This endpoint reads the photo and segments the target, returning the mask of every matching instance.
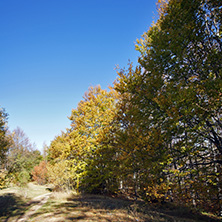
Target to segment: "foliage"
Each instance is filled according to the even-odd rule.
[[[125,192],[135,197],[139,196],[151,202],[163,202],[169,200],[212,212],[220,213],[222,202],[222,118],[221,110],[222,80],[222,55],[221,22],[222,6],[221,1],[213,0],[158,0],[158,10],[159,18],[141,38],[137,40],[136,49],[140,52],[139,65],[134,68],[130,63],[128,69],[121,69],[117,71],[118,77],[110,91],[102,90],[99,86],[90,88],[78,105],[77,109],[72,110],[70,128],[52,141],[48,151],[49,169],[51,180],[57,187],[72,186],[79,191],[94,193],[115,192]]]
[[[54,190],[58,191],[63,190],[67,190],[73,188],[73,186],[72,181],[73,183],[72,176],[69,170],[69,165],[68,161],[58,161],[52,165],[48,164],[47,167],[48,177],[48,181],[54,185]]]
[[[141,71],[129,72],[127,74],[121,71],[119,81],[120,89],[116,88],[122,93],[127,93],[131,96],[127,102],[132,109],[136,110],[130,123],[134,125],[136,129],[147,132],[151,135],[148,139],[148,143],[154,138],[158,138],[153,145],[154,152],[161,152],[162,159],[158,155],[156,160],[164,167],[159,175],[165,174],[164,180],[166,184],[170,184],[171,189],[165,193],[174,197],[179,196],[180,201],[210,210],[219,212],[221,203],[221,166],[222,162],[221,111],[222,78],[221,53],[222,44],[221,37],[221,5],[220,1],[172,0],[167,4],[162,4],[159,20],[144,34],[142,39],[138,40],[136,47],[141,53],[139,60]]]
[[[35,149],[33,144],[31,144],[28,138],[23,131],[19,128],[16,128],[11,134],[12,142],[10,146],[8,151],[6,160],[5,167],[7,170],[9,175],[15,179],[13,180],[20,182],[20,178],[24,178],[24,175],[29,174],[29,176],[25,177],[29,179],[31,178],[31,171],[33,170],[34,166],[38,165],[42,158],[41,152]]]
[[[4,170],[0,170],[0,190],[7,187],[8,183],[7,176],[7,172]]]
[[[114,176],[112,172],[115,168],[115,164],[112,162],[110,166],[110,160],[114,154],[113,150],[106,141],[107,135],[113,127],[111,124],[115,113],[116,94],[114,90],[110,89],[110,91],[102,90],[100,86],[89,88],[88,92],[86,92],[82,101],[78,105],[77,109],[73,109],[70,117],[71,123],[71,128],[67,130],[67,132],[55,138],[50,147],[48,152],[49,154],[49,158],[54,159],[54,166],[56,169],[58,164],[67,164],[67,170],[74,181],[74,185],[77,190],[84,190],[88,192],[102,192],[113,187],[110,183]],[[66,180],[69,178],[63,178]]]
[[[16,184],[21,187],[23,187],[27,186],[27,185],[30,180],[30,175],[28,171],[24,169],[21,171],[16,173],[15,177],[16,181]]]
[[[10,141],[10,139],[7,135],[7,120],[8,114],[4,111],[6,110],[0,107],[0,167],[4,162],[4,160],[9,147]]]
[[[148,187],[152,184],[158,187],[165,177],[163,170],[168,158],[165,154],[166,149],[165,145],[166,145],[164,136],[161,132],[161,127],[158,125],[153,123],[153,118],[150,118],[148,113],[144,112],[141,106],[144,100],[140,100],[135,93],[142,81],[142,71],[140,67],[136,67],[134,72],[132,64],[130,64],[128,70],[120,70],[118,73],[119,77],[115,85],[115,89],[120,93],[118,105],[118,114],[115,120],[120,123],[122,126],[115,131],[115,135],[119,150],[118,157],[121,163],[121,178],[122,188],[128,191],[131,190],[136,196],[140,195],[145,199],[147,199],[149,195],[147,192]],[[157,194],[154,198],[158,198]],[[148,110],[151,106],[147,107]],[[149,111],[152,112],[151,108]]]
[[[32,179],[38,183],[39,185],[43,185],[47,183],[48,178],[47,171],[47,165],[46,161],[41,161],[38,166],[37,164],[32,171]]]

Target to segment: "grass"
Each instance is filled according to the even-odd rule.
[[[36,213],[32,215],[31,221],[39,221],[43,222],[52,221],[117,221],[141,221],[139,222],[146,221],[173,221],[183,222],[206,221],[221,221],[221,220],[200,214],[196,213],[187,208],[177,207],[170,204],[151,206],[142,201],[135,201],[124,199],[114,198],[106,196],[94,195],[78,195],[71,193],[54,193],[48,202],[40,209]]]
[[[12,193],[7,193],[5,194],[0,196],[0,221],[9,221],[9,218],[13,219],[23,214],[28,208],[25,201],[20,197],[19,196]]]
[[[150,205],[142,201],[137,201],[121,198],[116,198],[98,195],[78,195],[72,192],[53,192],[51,196],[45,204],[41,206],[38,210],[32,213],[27,221],[34,222],[40,221],[43,222],[82,221],[116,221],[114,222],[123,221],[136,221],[140,222],[148,221],[161,222],[170,221],[174,222],[176,221],[180,222],[209,221],[215,222],[217,221],[221,221],[221,219],[191,211],[190,209],[176,206],[170,204],[154,205]],[[0,221],[9,222],[17,221],[17,219],[26,213],[30,208],[36,204],[36,203],[30,200],[35,197],[48,192],[45,186],[40,186],[30,183],[25,192],[19,195],[20,188],[11,188],[0,191]]]
[[[8,221],[6,222],[16,221],[17,218],[25,214],[31,206],[32,206],[36,203],[32,200],[33,198],[43,194],[48,193],[45,186],[40,186],[33,183],[29,183],[26,187],[19,187],[15,186],[0,190],[0,221]]]
[[[37,196],[45,194],[49,192],[47,189],[47,186],[41,186],[34,183],[30,183],[25,187],[11,186],[11,187],[1,190],[0,191],[0,196],[5,194],[7,193],[16,194],[23,198],[27,199],[31,199]]]

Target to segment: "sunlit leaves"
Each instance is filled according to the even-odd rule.
[[[46,161],[43,161],[38,164],[40,165],[36,165],[33,170],[32,173],[32,179],[38,183],[38,184],[43,185],[47,183],[48,182],[47,179],[48,181],[47,169],[47,165]]]
[[[200,175],[211,175],[214,171],[221,172],[221,156],[222,152],[221,121],[221,100],[222,80],[221,75],[222,71],[221,60],[221,48],[222,44],[220,32],[221,26],[221,18],[220,14],[222,5],[220,1],[199,1],[195,0],[183,1],[170,0],[168,5],[164,1],[160,1],[160,18],[148,31],[143,34],[143,38],[137,41],[136,49],[141,53],[139,61],[144,70],[142,81],[135,88],[140,89],[141,93],[128,87],[132,95],[131,100],[140,112],[146,113],[149,121],[145,118],[143,122],[156,127],[159,126],[165,142],[165,146],[169,148],[164,154],[173,161],[168,162],[169,166],[168,173],[164,170],[167,174],[173,174],[175,178],[168,176],[168,181],[173,182],[175,190],[176,183],[178,183],[180,192],[183,193],[182,198],[186,197],[192,202],[198,200],[200,203],[204,197],[201,192],[199,200],[195,193],[198,186],[196,185],[202,183],[208,186],[209,192],[221,192],[211,185],[221,186],[220,176],[217,177],[217,182],[210,183],[206,178],[202,180]],[[222,202],[220,197],[217,202]],[[185,190],[189,187],[189,192]]]
[[[113,119],[116,114],[117,93],[112,89],[108,90],[104,90],[99,86],[96,87],[90,87],[88,91],[85,94],[82,101],[80,101],[77,108],[72,110],[71,116],[69,118],[71,121],[71,128],[66,132],[56,138],[52,143],[49,150],[50,156],[54,161],[56,166],[58,161],[65,161],[69,165],[68,169],[70,176],[74,179],[75,187],[78,189],[88,189],[89,192],[102,192],[108,184],[108,181],[112,178],[110,173],[113,169],[110,168],[110,159],[115,154],[109,144],[107,136],[111,131],[114,126],[113,123]]]
[[[68,174],[68,178],[77,190],[92,192],[118,191],[118,187],[130,193],[150,201],[172,200],[219,212],[219,207],[222,201],[221,188],[222,139],[221,132],[222,121],[221,116],[222,75],[221,10],[221,1],[205,0],[171,0],[167,1],[159,0],[158,5],[159,18],[148,31],[143,34],[141,39],[137,40],[136,49],[140,52],[139,65],[134,68],[131,63],[126,70],[122,69],[118,70],[118,78],[114,84],[114,88],[107,91],[98,86],[89,88],[77,108],[73,109],[70,117],[71,125],[68,130],[52,142],[49,151],[49,158],[56,168],[61,164]]]

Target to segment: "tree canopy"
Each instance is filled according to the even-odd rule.
[[[8,115],[5,111],[5,109],[0,107],[0,165],[2,165],[4,161],[8,148],[9,144],[9,138],[7,136],[7,119]]]
[[[138,64],[135,68],[131,62],[126,69],[117,69],[118,76],[112,87],[105,90],[98,86],[89,88],[76,108],[71,110],[70,121],[70,127],[55,138],[47,149],[47,155],[44,161],[39,164],[40,158],[21,130],[17,129],[12,135],[13,144],[8,151],[8,169],[14,169],[15,175],[25,169],[29,172],[36,165],[32,175],[40,183],[50,182],[54,184],[56,189],[75,189],[79,192],[122,194],[137,198],[141,198],[152,203],[171,201],[177,204],[182,204],[220,214],[222,210],[222,102],[221,98],[222,88],[222,2],[218,0],[158,0],[158,20],[137,40],[136,48],[139,52]],[[6,136],[7,113],[0,109],[0,150],[1,158],[5,157],[8,147]]]
[[[52,141],[51,145],[48,151],[51,162],[51,169],[63,168],[63,181],[70,183],[79,191],[94,192],[106,192],[119,193],[124,192],[135,197],[140,197],[148,201],[154,202],[171,200],[177,203],[182,203],[210,211],[221,212],[222,195],[221,191],[222,181],[221,169],[222,161],[222,118],[221,114],[222,76],[222,57],[221,22],[222,8],[221,1],[213,0],[171,0],[167,1],[159,0],[158,5],[159,18],[137,41],[136,48],[140,53],[137,66],[129,65],[128,69],[121,69],[117,71],[118,76],[113,87],[109,92],[98,87],[89,89],[69,118],[71,122],[70,128]]]

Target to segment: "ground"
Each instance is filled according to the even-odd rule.
[[[178,207],[169,204],[161,205],[151,205],[141,201],[135,201],[122,198],[117,198],[98,195],[78,195],[72,192],[50,192],[46,186],[41,186],[31,183],[28,186],[23,188],[13,187],[6,189],[0,191],[0,222],[21,222],[25,221],[36,222],[40,221],[44,222],[85,221],[123,221],[121,222],[130,221],[176,221],[180,222],[209,221],[221,221],[220,219],[212,216],[195,213],[191,210],[186,208]]]

